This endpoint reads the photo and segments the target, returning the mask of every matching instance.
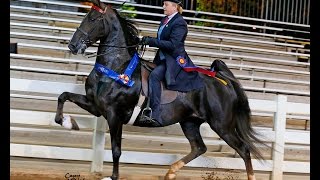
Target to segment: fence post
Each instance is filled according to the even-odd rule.
[[[275,137],[275,141],[273,144],[273,150],[272,154],[273,164],[273,169],[271,179],[274,180],[282,180],[283,178],[283,168],[284,154],[285,136],[284,138],[286,127],[286,121],[287,97],[283,95],[279,95],[275,98],[277,106],[277,107],[276,111],[274,115],[274,125]]]
[[[107,123],[103,116],[99,116],[101,117],[96,118],[93,136],[92,149],[93,150],[91,168],[91,172],[102,172],[103,170],[104,151],[105,143],[105,136]]]

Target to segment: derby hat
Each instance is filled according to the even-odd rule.
[[[162,0],[164,1],[168,1],[176,3],[181,6],[183,6],[182,0]]]

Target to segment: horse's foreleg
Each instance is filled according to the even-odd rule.
[[[94,105],[85,95],[77,94],[69,92],[63,92],[58,98],[58,102],[57,109],[56,113],[55,120],[56,123],[69,129],[79,130],[79,128],[76,122],[72,118],[63,116],[63,109],[65,101],[69,100],[70,101],[76,104],[83,109],[96,116],[101,116],[101,114],[96,110]]]
[[[121,147],[122,129],[123,125],[122,124],[118,118],[116,117],[114,112],[109,112],[107,117],[104,117],[107,119],[108,116],[108,122],[110,133],[111,143],[113,162],[113,170],[111,178],[113,180],[118,180],[119,176],[119,161],[121,154]]]
[[[190,120],[185,121],[180,123],[182,129],[191,146],[191,151],[189,154],[173,164],[171,166],[165,177],[166,180],[170,180],[175,179],[176,175],[176,172],[183,167],[183,166],[199,156],[205,153],[207,149],[202,139],[199,128],[200,128],[201,123],[194,121],[190,119]]]

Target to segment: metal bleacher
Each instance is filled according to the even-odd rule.
[[[298,62],[296,57],[301,56],[309,58],[309,54],[290,52],[286,51],[288,47],[297,48],[301,48],[302,45],[272,42],[272,38],[267,40],[265,36],[263,41],[258,39],[262,37],[252,37],[240,38],[229,35],[218,36],[211,32],[194,32],[193,28],[189,28],[191,29],[186,42],[188,52],[190,56],[196,64],[204,66],[209,66],[214,59],[218,58],[222,59],[233,69],[235,73],[242,81],[245,88],[251,91],[278,93],[283,93],[301,95],[309,95],[308,89],[309,83],[309,62]],[[58,26],[59,23],[66,23],[75,27],[81,22],[81,19],[86,13],[72,12],[40,8],[27,7],[11,5],[11,37],[13,41],[15,37],[21,40],[18,46],[21,50],[26,49],[37,48],[37,50],[44,49],[51,51],[59,51],[66,56],[74,57],[71,55],[67,55],[69,50],[65,46],[74,31],[75,28],[71,28]],[[156,31],[156,27],[152,28],[139,24],[137,26],[142,35],[155,35]],[[154,55],[155,48],[148,48],[145,58],[151,60]],[[37,0],[33,2],[42,3],[52,3]],[[95,48],[91,48],[87,52],[94,52]],[[282,84],[287,82],[285,88]],[[84,5],[76,5],[80,8]],[[307,98],[297,98],[304,99],[309,100],[308,96]],[[136,22],[141,21],[136,18]],[[282,83],[279,85],[273,83]],[[24,22],[28,19],[28,23]],[[298,78],[295,74],[299,74]],[[41,42],[45,43],[38,45]],[[245,86],[249,84],[252,86]],[[277,88],[272,87],[277,86]]]

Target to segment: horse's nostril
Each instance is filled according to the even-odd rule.
[[[71,44],[69,44],[68,47],[71,51],[75,49],[76,48],[75,45]]]
[[[77,49],[75,45],[71,44],[69,44],[68,47],[70,50],[72,54],[76,54],[77,53]]]

